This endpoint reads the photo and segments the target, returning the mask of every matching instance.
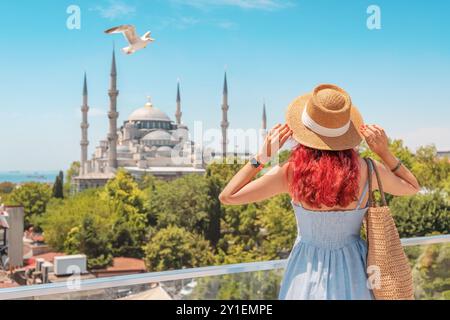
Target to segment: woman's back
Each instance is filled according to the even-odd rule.
[[[321,247],[333,248],[340,247],[352,241],[359,239],[361,225],[365,214],[367,210],[364,199],[366,198],[368,191],[368,183],[366,182],[356,204],[356,208],[352,206],[344,209],[337,208],[326,210],[316,210],[308,209],[297,203],[293,199],[291,202],[293,207],[297,222],[298,238]]]
[[[367,252],[366,245],[360,236],[361,225],[367,209],[363,202],[368,192],[368,183],[365,182],[355,207],[343,209],[325,210],[316,210],[306,209],[300,204],[292,202],[297,223],[297,238],[290,254],[279,293],[279,299],[373,299],[372,291],[366,285],[367,279],[365,271],[366,256]],[[337,290],[329,290],[333,287]]]
[[[288,260],[279,295],[279,299],[372,299],[373,295],[367,285],[366,264],[367,246],[360,236],[360,228],[366,211],[368,167],[357,153],[357,147],[364,137],[368,146],[384,163],[373,162],[380,174],[385,192],[395,195],[407,195],[417,193],[420,187],[412,173],[391,153],[388,147],[388,139],[383,129],[375,125],[367,126],[363,124],[361,115],[345,91],[335,85],[320,85],[311,92],[296,98],[288,107],[285,125],[276,125],[268,134],[258,154],[233,177],[218,197],[223,204],[236,205],[259,202],[280,194],[290,194],[297,222],[298,234]],[[299,143],[292,151],[288,162],[273,167],[270,171],[255,180],[254,177],[291,136]],[[372,179],[374,190],[378,188],[376,179]]]

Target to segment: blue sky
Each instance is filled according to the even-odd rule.
[[[293,1],[263,0],[163,0],[41,1],[0,1],[0,25],[2,44],[0,52],[0,146],[2,151],[0,170],[43,170],[66,169],[71,161],[79,159],[81,89],[84,70],[88,73],[90,107],[89,152],[107,133],[108,84],[112,42],[120,49],[126,44],[120,35],[105,35],[102,30],[124,23],[135,24],[139,33],[150,30],[157,41],[146,49],[128,57],[117,51],[120,124],[133,110],[145,104],[147,94],[152,96],[154,105],[173,117],[175,111],[176,81],[181,78],[183,122],[192,127],[195,120],[202,120],[206,127],[219,127],[223,73],[226,65],[229,82],[229,118],[232,128],[259,128],[261,121],[262,102],[266,100],[269,125],[283,121],[285,108],[297,95],[307,92],[320,83],[333,82],[346,89],[369,123],[379,123],[392,137],[401,138],[412,148],[422,144],[435,143],[439,149],[450,149],[450,44],[448,40],[450,3],[446,1],[316,0]],[[377,4],[381,10],[381,30],[369,30],[366,26],[367,6]],[[81,30],[66,29],[67,7],[73,4],[81,7]]]

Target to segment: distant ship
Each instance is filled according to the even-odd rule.
[[[47,177],[43,175],[35,174],[31,175],[27,175],[26,178],[28,178],[36,180],[47,180]]]

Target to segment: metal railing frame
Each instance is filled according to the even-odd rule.
[[[120,287],[124,287],[143,284],[198,278],[240,273],[272,270],[281,269],[285,267],[287,260],[277,260],[213,266],[156,272],[119,276],[81,280],[78,286],[74,286],[74,280],[46,284],[15,287],[14,288],[0,289],[0,300],[11,299],[21,299],[39,296],[44,296],[73,293],[77,292]],[[402,246],[411,246],[450,243],[450,235],[438,235],[432,236],[401,239]]]

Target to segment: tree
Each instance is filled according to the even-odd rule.
[[[146,241],[146,234],[147,228],[145,222],[145,215],[137,213],[132,213],[125,216],[116,216],[115,219],[110,236],[112,247],[112,252],[114,256],[141,258],[143,257],[143,246]]]
[[[389,139],[388,143],[390,151],[399,159],[400,159],[407,168],[411,170],[415,161],[414,155],[408,147],[404,145],[403,141],[400,139]],[[370,149],[365,141],[361,145],[359,150],[361,157],[369,157],[378,161],[381,161],[380,157],[370,150]]]
[[[144,199],[142,191],[138,188],[138,184],[134,180],[131,175],[124,170],[118,170],[115,178],[109,181],[101,193],[101,197],[105,200],[109,207],[114,220],[110,238],[112,242],[113,254],[116,256],[123,256],[141,258],[143,255],[142,247],[146,239],[146,217],[144,207]]]
[[[5,181],[7,182],[4,182],[0,183],[0,194],[9,194],[13,191],[16,186],[14,183]]]
[[[450,162],[446,159],[438,159],[436,156],[436,148],[433,144],[432,146],[421,147],[417,149],[415,157],[415,162],[412,168],[413,172],[417,178],[421,186],[427,188],[428,190],[437,189],[445,189],[446,183],[449,178],[450,174]]]
[[[224,227],[224,233],[232,236],[234,244],[238,243],[243,245],[247,250],[258,247],[261,243],[262,239],[260,231],[261,227],[260,219],[262,211],[259,209],[259,204],[247,204],[249,205],[237,206],[225,206],[225,212],[223,221]]]
[[[37,220],[44,232],[45,240],[53,249],[60,251],[65,251],[64,244],[73,228],[79,228],[86,216],[92,217],[95,221],[95,225],[99,228],[97,231],[100,236],[104,237],[110,233],[114,222],[114,217],[112,216],[107,203],[99,195],[100,190],[90,189],[79,193],[70,198],[62,199],[52,199],[49,203],[45,213]]]
[[[198,267],[212,264],[214,260],[211,248],[208,241],[200,235],[192,233],[183,228],[172,225],[158,231],[151,236],[148,243],[145,248],[145,263],[149,271],[161,271],[165,270]]]
[[[58,175],[55,179],[55,182],[53,186],[52,195],[55,198],[63,199],[64,197],[64,192],[63,188],[64,182],[64,174],[61,170]]]
[[[47,205],[51,197],[51,189],[47,184],[32,182],[31,183],[27,183],[18,187],[11,193],[8,201],[13,205],[20,205],[24,207],[25,217],[25,227],[27,228],[32,222],[37,217],[41,215],[45,212]]]
[[[232,176],[243,166],[235,161],[231,163],[226,163],[214,162],[208,165],[205,177],[207,181],[207,192],[210,200],[207,211],[209,215],[209,227],[206,234],[206,238],[210,241],[212,246],[216,248],[222,236],[222,221],[224,218],[224,208],[219,200],[219,195]],[[224,242],[222,240],[222,248]]]
[[[157,182],[158,183],[164,182],[151,174],[145,173],[138,181],[138,186],[140,190],[151,189],[153,190],[156,186]]]
[[[79,161],[74,161],[76,162],[72,162],[71,166],[69,168],[66,173],[66,183],[62,184],[64,185],[64,188],[65,194],[70,194],[71,185],[73,177],[75,177],[79,175],[80,173],[80,169],[81,165]]]
[[[416,297],[422,299],[450,299],[450,245],[446,244],[439,245],[432,245],[424,246],[422,253],[418,259],[413,271],[414,280],[416,285],[415,292]]]
[[[120,206],[127,206],[127,208],[121,208],[125,210],[132,207],[138,210],[136,211],[143,212],[143,200],[142,193],[137,184],[129,173],[123,169],[119,169],[113,179],[109,180],[104,189],[102,193],[102,197],[106,199],[109,203],[111,205],[112,211],[118,210]],[[127,213],[126,211],[123,213]]]
[[[207,233],[210,221],[209,211],[211,200],[208,191],[208,184],[206,179],[201,176],[192,174],[184,176],[169,182],[157,184],[155,189],[151,191],[147,188],[148,206],[148,220],[156,222],[156,228],[165,228],[171,225],[176,225],[184,228],[189,231],[203,235]]]
[[[450,207],[443,195],[438,191],[426,194],[419,194],[414,196],[400,197],[396,197],[391,201],[390,206],[393,215],[400,235],[402,237],[415,237],[428,235],[434,232],[443,233],[447,233],[450,228]]]
[[[86,255],[88,260],[87,263],[89,269],[99,269],[104,268],[112,263],[112,258],[110,244],[105,236],[102,232],[99,232],[101,228],[96,223],[94,218],[87,214],[83,219],[80,226],[72,228],[69,233],[64,245],[65,252],[69,254],[79,254],[81,253]]]

